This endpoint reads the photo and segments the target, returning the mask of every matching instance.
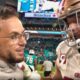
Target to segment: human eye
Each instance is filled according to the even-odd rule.
[[[16,39],[18,37],[15,35],[10,36],[11,39]]]
[[[10,35],[10,38],[13,39],[17,39],[19,35],[20,34],[13,33],[15,34]]]

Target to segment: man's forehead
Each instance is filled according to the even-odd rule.
[[[0,19],[0,29],[3,29],[7,27],[9,22],[8,22],[6,18],[6,20],[2,19]]]
[[[3,26],[1,27],[6,26],[6,27],[10,25],[16,25],[14,24],[18,25],[21,24],[20,20],[16,17],[10,17],[12,18],[4,19],[0,19],[0,27]]]
[[[76,23],[72,23],[68,26],[70,27],[74,27],[73,28],[77,27],[77,24]]]
[[[75,15],[73,16],[69,16],[67,17],[67,21],[73,20],[71,21],[75,20],[74,21],[76,20],[76,16]]]
[[[5,20],[0,19],[0,29],[4,26]]]
[[[80,25],[76,23],[71,23],[68,28],[68,29],[73,30],[75,29],[80,30]]]
[[[68,16],[67,19],[68,24],[73,23],[78,23],[76,22],[80,23],[80,16],[76,15],[72,16]]]
[[[7,20],[0,20],[0,30],[2,30],[3,32],[3,30],[7,32],[11,32],[9,33],[16,31],[16,32],[18,31],[22,32],[20,31],[24,30],[23,28],[20,24],[19,25],[17,21],[17,24],[12,21],[11,22]]]

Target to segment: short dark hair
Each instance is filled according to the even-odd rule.
[[[13,8],[5,6],[0,6],[0,19],[7,19],[14,16],[19,17],[19,16],[17,12],[13,10]]]

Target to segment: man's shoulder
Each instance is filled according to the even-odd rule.
[[[22,70],[19,69],[16,65],[14,66],[5,62],[1,60],[0,59],[1,64],[0,62],[0,80],[10,80],[8,79],[12,80],[12,79],[15,80],[13,79],[19,80],[22,79],[23,80],[23,74]],[[13,78],[14,76],[14,79]]]
[[[63,41],[60,43],[59,44],[57,48],[56,49],[56,54],[58,55],[62,54],[66,54],[69,50],[71,48],[67,45],[67,41],[65,41],[67,40]]]
[[[66,43],[66,41],[61,41],[58,45],[56,49],[57,50],[63,47],[67,46]]]

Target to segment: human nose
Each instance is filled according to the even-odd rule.
[[[24,33],[20,35],[19,34],[18,38],[20,42],[18,43],[20,44],[24,44],[25,45],[26,44],[28,39],[29,39],[29,33]]]
[[[25,33],[25,32],[21,34],[20,34],[17,36],[18,38],[19,39],[23,37],[25,40],[28,40],[29,36],[29,33]]]
[[[19,39],[19,43],[18,41],[19,45],[24,46],[26,45],[27,41],[23,36]]]

